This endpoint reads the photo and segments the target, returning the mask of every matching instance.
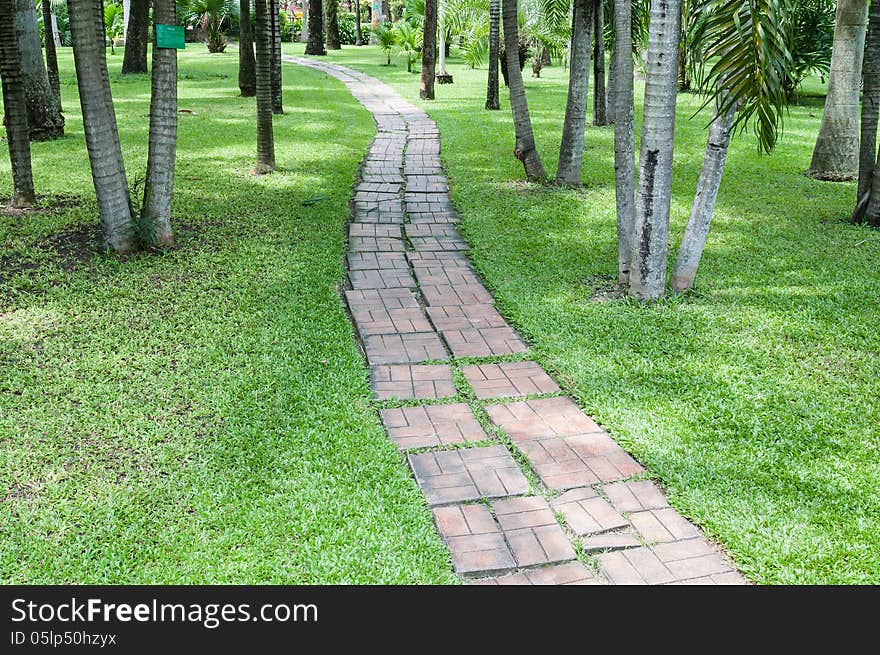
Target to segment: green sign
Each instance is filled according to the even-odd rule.
[[[183,26],[173,25],[155,24],[157,47],[162,48],[185,49],[185,35]]]

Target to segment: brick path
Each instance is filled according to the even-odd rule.
[[[349,237],[347,302],[370,368],[372,386],[388,436],[406,456],[417,483],[421,486],[457,573],[480,584],[743,584],[747,582],[719,550],[669,504],[659,487],[646,478],[644,469],[573,402],[538,364],[528,360],[528,346],[495,310],[492,298],[462,252],[468,247],[456,228],[457,219],[440,161],[440,137],[434,121],[388,86],[360,72],[317,60],[285,56],[286,61],[317,69],[341,81],[374,116],[378,132],[365,159],[355,191]]]

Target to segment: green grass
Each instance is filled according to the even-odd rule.
[[[447,553],[436,534],[420,492],[369,403],[368,377],[339,296],[350,191],[359,161],[374,133],[373,121],[340,84],[310,70],[288,68],[284,116],[274,120],[279,173],[258,179],[249,174],[255,160],[255,101],[238,98],[236,53],[208,56],[198,44],[181,55],[180,106],[196,114],[181,114],[174,216],[179,248],[165,255],[143,254],[121,260],[89,251],[89,240],[100,237],[70,52],[61,55],[67,137],[33,146],[37,193],[64,196],[63,206],[45,197],[46,211],[0,219],[0,583],[452,583]],[[121,54],[110,59],[116,110],[131,184],[142,178],[146,157],[149,78],[120,78]],[[0,198],[12,192],[7,157],[0,160]],[[327,198],[306,206],[301,202],[319,196]]]
[[[400,62],[389,68],[376,47],[332,51],[326,60],[351,66],[385,80],[436,118],[443,138],[443,156],[474,263],[494,292],[502,311],[528,337],[536,356],[592,414],[666,486],[673,504],[727,548],[741,569],[754,581],[768,583],[880,583],[880,367],[878,325],[880,232],[844,222],[853,207],[854,185],[817,182],[805,176],[823,108],[819,83],[810,80],[800,104],[787,115],[783,139],[772,156],[758,157],[755,140],[749,132],[735,136],[696,290],[685,297],[644,306],[622,299],[595,300],[614,283],[616,260],[612,127],[587,128],[583,191],[563,191],[524,185],[522,165],[513,158],[513,129],[504,87],[501,112],[484,111],[486,70],[469,71],[458,58],[449,62],[456,84],[437,87],[437,101],[418,101],[418,74],[408,75]],[[672,255],[676,252],[699,172],[709,116],[695,95],[681,95],[678,102],[672,217]],[[565,105],[566,73],[555,66],[526,81],[538,145],[550,175],[555,169]],[[291,44],[286,50],[301,53],[301,44]]]

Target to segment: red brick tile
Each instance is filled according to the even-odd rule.
[[[616,532],[589,536],[582,539],[581,543],[585,552],[592,553],[621,550],[629,548],[641,547],[642,543],[630,532]]]
[[[391,365],[389,366],[376,366],[371,368],[371,382],[376,399],[434,399],[453,396],[457,393],[453,382],[451,368],[447,365]]]
[[[578,536],[606,532],[612,530],[628,527],[629,523],[606,501],[591,487],[572,489],[550,503],[554,509],[563,513],[567,524]]]
[[[540,399],[487,406],[487,412],[494,423],[500,427],[516,442],[556,436],[570,436],[601,432],[601,428],[591,419],[585,415],[570,398],[558,397],[556,398]]]
[[[460,403],[449,405],[431,405],[416,407],[407,407],[383,410],[380,415],[391,439],[402,449],[429,447],[484,440],[487,436],[467,404]]]
[[[495,501],[493,504],[498,522],[501,526],[518,566],[528,566],[555,563],[574,559],[574,551],[564,532],[555,520],[553,513],[546,501],[539,497],[532,497]]]
[[[659,509],[668,507],[668,503],[664,494],[653,482],[645,480],[643,481],[619,482],[603,486],[602,490],[616,509],[621,512],[634,512],[644,510]]]
[[[441,331],[479,329],[495,327],[507,327],[506,323],[492,304],[481,304],[454,305],[435,307],[427,307],[426,310],[437,330]],[[418,275],[419,269],[415,269]]]
[[[604,583],[595,574],[579,562],[568,562],[563,564],[552,565],[518,572],[498,577],[474,580],[471,584],[485,585],[518,586],[533,585],[537,586],[552,585],[595,585]]]
[[[474,390],[478,398],[482,399],[500,397],[512,397],[536,394],[553,393],[559,391],[558,385],[540,367],[536,362],[519,362],[473,366],[467,366],[463,368],[463,373]]]
[[[440,507],[433,510],[438,529],[450,549],[455,571],[462,575],[486,575],[506,571],[515,567],[515,563],[500,529],[495,523],[487,507],[483,505]]]
[[[368,362],[372,365],[403,363],[417,363],[429,360],[447,360],[448,356],[444,347],[437,334],[433,332],[367,335],[363,339],[364,348]]]
[[[657,510],[649,510],[630,514],[629,519],[634,528],[638,531],[647,542],[659,543],[676,541],[700,536],[699,530],[671,508],[666,508]]]
[[[488,304],[492,302],[491,294],[480,284],[453,285],[421,285],[421,291],[427,304],[431,306],[482,304]]]
[[[442,334],[450,349],[456,357],[467,357],[498,356],[526,352],[528,348],[511,327],[496,327],[490,328],[455,330],[443,330]]]

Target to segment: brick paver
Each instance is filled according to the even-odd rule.
[[[571,544],[557,521],[553,512],[545,499],[537,496],[495,500],[492,504],[499,524],[503,530],[518,566],[528,566],[555,563],[574,559],[575,554]]]
[[[450,549],[455,571],[462,575],[485,575],[508,571],[515,568],[516,564],[502,533],[487,507],[481,504],[475,504],[433,508],[433,512],[439,532]]]
[[[507,363],[467,366],[462,369],[465,376],[478,398],[483,399],[501,397],[514,397],[559,392],[559,387],[543,370],[536,362],[527,361]]]
[[[643,510],[660,509],[668,506],[668,502],[660,489],[650,480],[622,482],[606,485],[602,488],[603,492],[609,499],[613,506],[620,512],[634,512]]]
[[[525,585],[592,585],[603,584],[603,581],[581,563],[573,561],[565,563],[538,568],[524,570],[516,573],[490,578],[484,578],[473,580],[471,584],[478,585],[498,585],[502,586]]]
[[[453,354],[458,357],[500,356],[526,352],[528,348],[511,327],[497,327],[490,328],[455,330],[442,330],[443,337]]]
[[[601,428],[591,419],[584,414],[570,398],[558,397],[559,398],[540,399],[503,404],[488,405],[486,409],[493,422],[500,427],[515,441],[519,442],[556,436],[560,437],[602,432]]]
[[[467,403],[448,405],[433,405],[388,409],[381,411],[381,418],[391,439],[402,449],[444,446],[458,443],[480,441],[488,438]]]
[[[417,333],[387,334],[378,334],[366,335],[363,340],[367,359],[370,364],[415,363],[431,360],[444,360],[448,358],[446,351],[438,335],[434,332],[421,332]]]
[[[570,490],[552,501],[551,506],[564,515],[568,526],[574,533],[581,536],[629,527],[628,521],[611,506],[595,489],[587,487]]]
[[[452,376],[451,366],[446,365],[392,365],[388,366],[374,366],[371,370],[371,383],[374,394],[378,399],[435,399],[454,396],[456,392]]]
[[[662,509],[630,513],[629,520],[645,541],[662,543],[675,541],[699,536],[700,534],[697,528],[683,517],[674,508],[669,507]]]

